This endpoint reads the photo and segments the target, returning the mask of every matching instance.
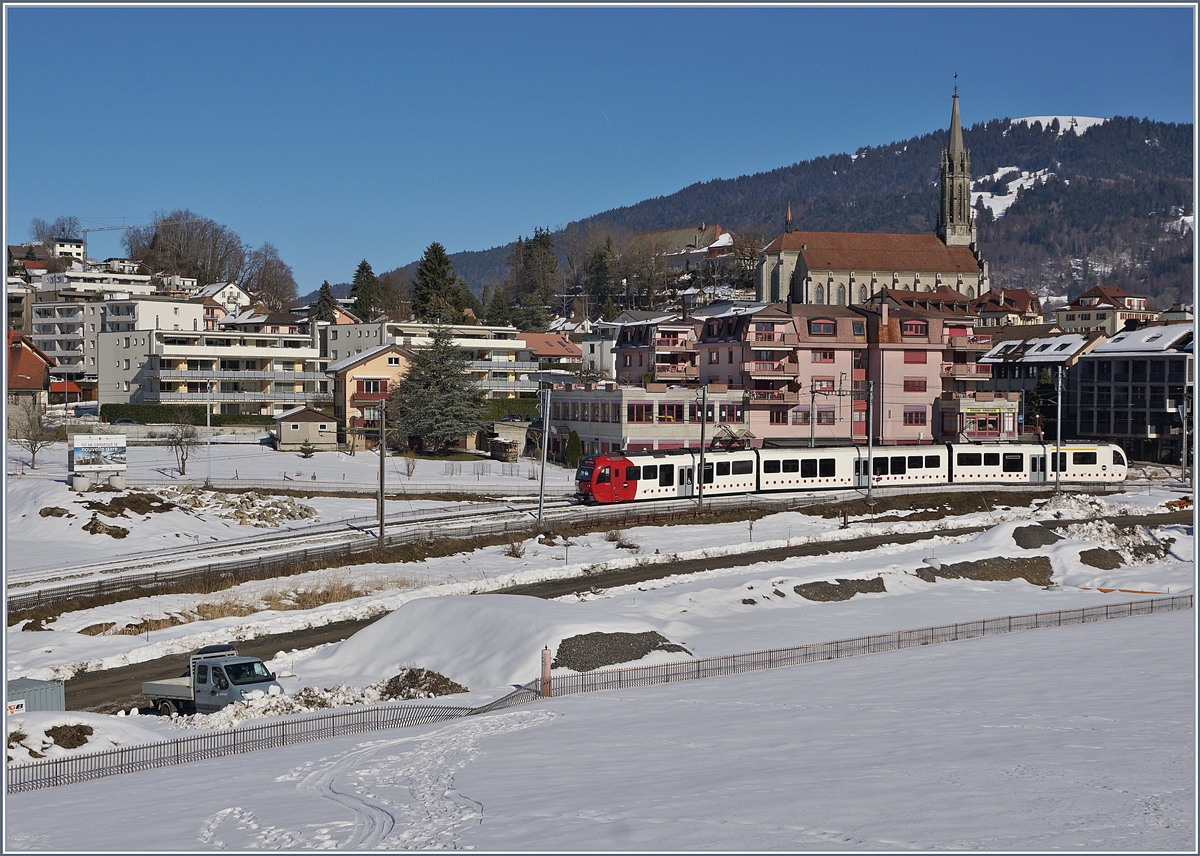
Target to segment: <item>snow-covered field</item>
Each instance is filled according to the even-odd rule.
[[[508,547],[491,547],[464,554],[404,564],[362,564],[279,579],[250,582],[216,594],[161,595],[67,613],[43,626],[53,632],[30,632],[15,624],[6,634],[8,676],[63,680],[83,666],[93,671],[145,661],[215,643],[230,642],[376,615],[420,598],[490,592],[513,585],[580,575],[582,571],[657,561],[744,552],[772,546],[956,527],[1006,524],[997,536],[942,537],[922,544],[886,547],[867,553],[818,557],[714,571],[686,578],[690,585],[717,586],[740,612],[751,609],[740,604],[743,586],[771,574],[798,582],[877,574],[898,567],[910,572],[932,553],[946,562],[1013,554],[1012,521],[1163,510],[1162,502],[1178,494],[1155,487],[1145,492],[1094,498],[1065,496],[1034,508],[1018,507],[933,521],[875,523],[866,518],[851,521],[850,529],[841,530],[840,521],[794,512],[772,515],[755,522],[752,535],[746,522],[621,529],[626,549],[599,532],[549,544],[531,538],[522,543],[523,557],[508,556]],[[1185,561],[1105,571],[1079,564],[1077,552],[1090,547],[1126,548],[1130,545],[1102,527],[1084,527],[1065,545],[1051,551],[1058,580],[1068,587],[1121,588],[1173,593],[1192,585],[1191,567]],[[349,585],[360,586],[364,594],[305,610],[279,608],[279,601],[295,593]],[[120,628],[174,615],[186,622],[140,635],[88,635],[79,631],[109,624]],[[794,643],[771,641],[773,630],[744,643],[734,638],[706,653],[721,654]],[[1178,539],[1171,551],[1178,557],[1192,556],[1191,534],[1173,530],[1158,535]],[[208,620],[196,619],[202,606],[217,604],[229,615]],[[802,641],[815,642],[846,635],[832,626]],[[912,621],[898,619],[882,630],[906,629]],[[969,618],[991,618],[995,608],[982,608]],[[1062,593],[1065,597],[1095,597],[1095,592]],[[507,675],[497,679],[496,684],[512,683]]]
[[[5,849],[113,851],[308,848],[340,849],[473,848],[484,850],[854,850],[887,851],[932,849],[1186,851],[1195,849],[1194,612],[1176,612],[958,642],[745,675],[545,700],[506,712],[438,725],[329,740],[11,796],[6,802]],[[813,605],[849,609],[874,603]]]
[[[733,677],[553,699],[470,720],[312,743],[8,797],[5,849],[86,850],[469,847],[487,850],[1184,849],[1194,846],[1194,610],[979,639]],[[1149,596],[1098,588],[1181,594],[1193,592],[1195,543],[1190,525],[1127,534],[1096,522],[1073,526],[1053,545],[1025,550],[1012,533],[1034,520],[1159,511],[1179,490],[1146,486],[1103,498],[1063,496],[1034,508],[1012,507],[938,521],[829,520],[792,511],[748,522],[621,529],[619,542],[597,533],[397,565],[366,564],[252,583],[212,595],[165,595],[64,614],[37,633],[13,627],[5,635],[7,677],[64,678],[82,665],[98,670],[239,639],[392,612],[342,644],[279,653],[268,662],[288,691],[347,685],[346,699],[410,666],[434,669],[470,689],[446,703],[479,704],[539,675],[539,650],[583,633],[656,631],[688,652],[653,652],[637,664],[721,655],[1013,614],[1095,605]],[[554,601],[485,594],[506,586],[668,558],[730,555],[770,546],[965,526],[987,526],[982,533],[708,571],[595,592],[586,590]],[[7,722],[24,735],[8,752],[17,761],[132,745],[255,720],[271,705],[266,699],[205,717],[108,716],[79,713],[30,713]],[[949,563],[996,557],[1047,556],[1060,592],[1025,582],[924,581],[914,573],[930,557]],[[61,541],[64,518],[43,518],[8,503],[9,545]],[[835,603],[806,600],[793,587],[812,581],[877,578],[886,590]],[[357,585],[363,594],[310,609],[283,608],[298,592]],[[38,504],[43,489],[74,497],[52,480],[10,478],[9,494]],[[81,633],[98,625],[131,626],[174,615],[185,623],[136,635]],[[55,746],[46,729],[75,724],[93,729],[84,748]],[[1122,554],[1121,568],[1101,570],[1081,562],[1080,552],[1099,547]],[[371,501],[314,499],[322,519],[351,507],[370,515]],[[223,617],[202,621],[201,607],[219,600],[241,606]],[[1166,556],[1142,560],[1135,547],[1174,539]],[[133,520],[143,533],[165,534],[163,520]]]

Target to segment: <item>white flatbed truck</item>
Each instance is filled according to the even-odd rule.
[[[274,675],[259,658],[239,656],[233,645],[212,645],[201,648],[191,655],[188,672],[181,677],[142,683],[142,694],[150,698],[153,706],[162,715],[201,713],[211,713],[245,697],[257,689],[269,693],[274,686],[279,694],[284,691]]]

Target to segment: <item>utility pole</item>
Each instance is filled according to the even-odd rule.
[[[545,485],[545,476],[550,416],[550,403],[551,391],[549,387],[539,391],[539,409],[543,423],[542,430],[541,455],[541,472],[539,490],[538,516],[539,530],[543,524]]]
[[[1059,365],[1056,380],[1056,424],[1055,467],[1055,490],[1058,494],[1061,490],[1061,471],[1062,467],[1061,452],[1062,427],[1061,423],[1062,403],[1062,367]]]
[[[700,441],[699,474],[697,481],[698,493],[698,510],[703,511],[703,505],[705,441],[705,427],[707,415],[707,383],[701,387],[700,422]]]
[[[385,534],[384,529],[385,523],[384,498],[386,446],[385,432],[386,410],[385,401],[381,398],[379,402],[379,495],[378,508],[379,548],[383,549],[385,545]]]
[[[873,393],[874,385],[874,381],[868,381],[867,443],[868,450],[867,465],[867,476],[868,486],[867,496],[870,500],[872,496],[873,462],[873,423],[874,397]]]
[[[208,393],[206,407],[207,450],[207,474],[205,482],[205,488],[211,488],[211,448],[212,438],[211,421],[213,380],[209,379],[206,384],[206,388]]]
[[[815,381],[810,378],[810,409],[809,413],[810,431],[810,448],[815,448],[815,429],[816,419],[815,400],[816,392]]]

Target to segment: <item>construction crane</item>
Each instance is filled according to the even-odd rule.
[[[83,261],[86,269],[88,262],[88,258],[87,241],[89,232],[102,231],[125,230],[139,228],[148,228],[152,227],[157,228],[164,223],[182,223],[195,222],[206,219],[201,217],[178,220],[164,220],[157,223],[113,226],[90,227],[81,229],[83,244]]]

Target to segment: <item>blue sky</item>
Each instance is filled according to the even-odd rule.
[[[187,208],[233,228],[250,245],[271,241],[294,269],[302,294],[327,280],[348,281],[364,256],[378,273],[412,261],[434,240],[453,251],[484,249],[614,207],[673,192],[691,183],[764,171],[818,156],[881,144],[946,127],[956,71],[964,123],[1027,115],[1143,116],[1162,121],[1193,122],[1194,21],[1190,8],[561,8],[557,9],[279,8],[7,8],[5,236],[10,244],[27,240],[29,220],[75,214],[88,226],[146,222],[154,211]],[[88,238],[92,257],[120,255],[120,232],[96,232]]]

